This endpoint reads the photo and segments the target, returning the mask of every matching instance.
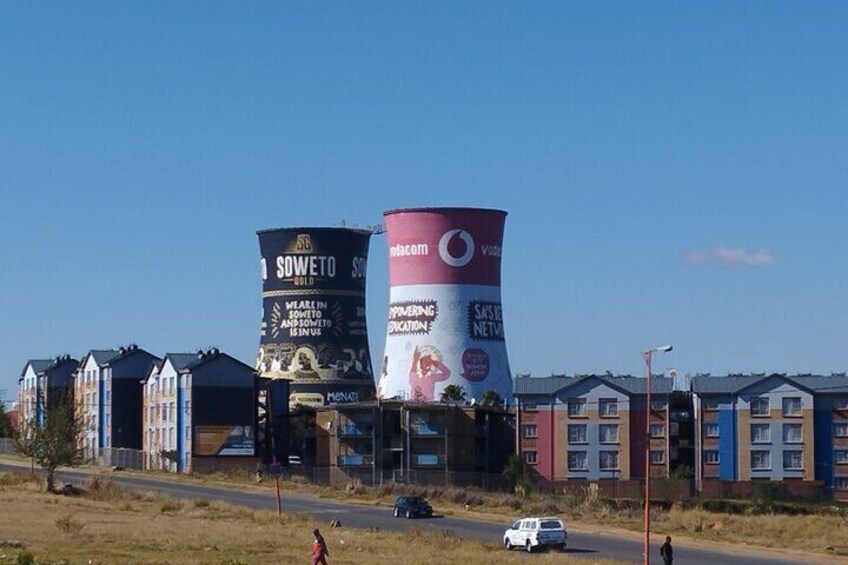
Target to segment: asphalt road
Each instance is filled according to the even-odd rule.
[[[283,511],[313,515],[317,523],[327,525],[333,518],[341,521],[343,527],[368,528],[402,531],[412,523],[419,527],[452,530],[460,537],[500,544],[509,521],[500,524],[464,518],[438,517],[410,521],[393,517],[388,507],[346,503],[298,493],[282,493]],[[233,488],[204,486],[175,481],[163,480],[118,472],[109,476],[115,483],[139,489],[157,491],[174,498],[191,499],[200,497],[263,510],[276,510],[276,500],[273,492],[244,491]],[[801,554],[755,553],[735,550],[733,546],[720,549],[708,549],[677,543],[675,547],[675,563],[679,565],[756,565],[775,564],[796,565],[816,562],[804,560]],[[642,541],[631,537],[578,530],[573,526],[569,528],[568,553],[640,563],[642,559]],[[90,476],[98,473],[80,470],[57,472],[57,483],[80,483]],[[27,471],[19,465],[0,463],[0,470],[16,472]],[[658,542],[651,549],[653,563],[660,563]],[[659,541],[665,536],[658,532],[652,539]],[[534,557],[527,554],[528,561]]]

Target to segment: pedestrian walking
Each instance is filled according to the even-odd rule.
[[[660,549],[660,553],[663,560],[664,565],[673,565],[673,548],[671,544],[671,537],[667,535],[665,542]]]
[[[326,557],[330,554],[325,541],[319,530],[316,527],[313,531],[312,558],[311,565],[328,565]]]

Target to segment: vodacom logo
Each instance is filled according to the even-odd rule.
[[[475,250],[475,244],[473,239],[469,233],[460,229],[454,229],[446,232],[440,239],[438,247],[439,254],[442,260],[448,265],[454,267],[461,267],[467,265],[473,257]],[[456,257],[451,254],[449,247],[451,241],[457,234],[461,241],[465,244],[465,251],[461,256]]]

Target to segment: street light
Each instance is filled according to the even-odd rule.
[[[643,561],[644,565],[650,565],[650,549],[649,545],[650,539],[650,443],[651,439],[650,426],[651,400],[651,366],[652,354],[655,352],[669,352],[673,349],[672,345],[666,345],[648,349],[643,352],[643,358],[645,362],[646,386],[646,427],[645,450],[645,471],[644,526],[644,557]]]

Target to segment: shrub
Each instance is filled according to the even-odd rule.
[[[160,505],[160,512],[164,513],[171,512],[179,512],[182,508],[182,503],[178,501],[172,500],[164,500]]]
[[[81,532],[85,526],[83,522],[73,519],[70,515],[66,515],[55,520],[56,527],[61,531],[68,534],[77,534]]]
[[[34,556],[30,553],[25,551],[18,554],[16,562],[17,565],[37,565]]]
[[[210,506],[210,502],[208,499],[204,498],[196,498],[194,499],[193,500],[193,504],[195,508],[205,508]]]

